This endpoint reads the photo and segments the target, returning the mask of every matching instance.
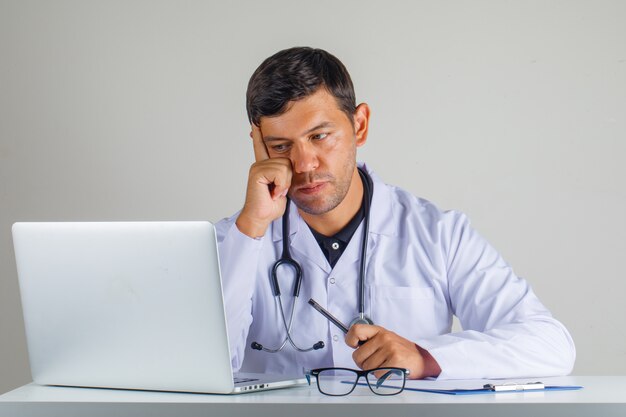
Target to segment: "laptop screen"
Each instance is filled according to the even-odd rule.
[[[16,223],[12,228],[33,381],[40,384],[198,392],[229,392],[234,389],[224,309],[216,239],[213,225],[208,222],[62,222],[58,223]]]

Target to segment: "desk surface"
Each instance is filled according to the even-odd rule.
[[[504,393],[469,396],[458,396],[408,391],[396,396],[384,397],[372,394],[367,387],[357,387],[351,395],[344,397],[329,397],[320,394],[314,386],[308,386],[240,395],[221,395],[153,392],[103,389],[55,387],[28,384],[0,396],[0,416],[71,416],[85,415],[100,416],[175,415],[179,417],[190,415],[247,415],[257,417],[282,415],[313,416],[317,417],[335,415],[364,417],[369,415],[389,417],[399,415],[491,416],[499,415],[533,417],[541,415],[562,416],[626,416],[626,376],[572,376],[555,378],[535,378],[531,380],[515,380],[519,382],[540,380],[547,385],[582,385],[585,389],[574,391]],[[460,388],[479,387],[488,381],[412,381],[413,386],[431,388]]]

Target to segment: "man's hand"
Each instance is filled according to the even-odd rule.
[[[363,324],[354,324],[345,337],[345,342],[351,347],[356,348],[352,356],[356,365],[365,370],[382,367],[397,367],[409,369],[409,379],[421,379],[427,377],[436,377],[442,372],[436,361],[428,352],[412,342],[380,326]],[[359,346],[359,341],[366,342]]]
[[[256,162],[250,168],[245,202],[242,210],[236,222],[237,226],[242,233],[254,238],[263,236],[269,225],[272,221],[280,217],[284,213],[286,205],[286,195],[291,184],[292,174],[291,160],[284,158],[270,158],[259,127],[253,124],[251,134]]]

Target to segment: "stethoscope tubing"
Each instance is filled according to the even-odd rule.
[[[362,181],[364,189],[364,216],[363,239],[361,247],[361,258],[359,276],[359,292],[358,307],[359,319],[372,322],[365,317],[364,304],[365,306],[365,285],[366,261],[369,230],[369,223],[371,200],[371,191],[369,187],[369,181],[364,172],[360,169],[358,171]]]
[[[289,246],[289,214],[290,201],[288,197],[282,220],[282,255],[274,264],[271,273],[271,284],[273,295],[277,300],[283,324],[287,334],[278,348],[267,348],[256,342],[252,342],[251,347],[256,350],[261,350],[270,353],[278,353],[286,346],[287,342],[296,350],[300,352],[307,352],[324,348],[324,344],[321,340],[306,350],[300,347],[292,340],[291,331],[295,310],[301,286],[303,273],[300,264],[291,257]],[[368,176],[363,169],[357,168],[363,185],[364,191],[363,205],[364,209],[364,219],[363,236],[361,246],[361,259],[359,271],[358,316],[350,324],[359,323],[373,324],[372,320],[365,316],[365,276],[368,238],[369,234],[369,223],[371,199],[371,191]],[[278,282],[277,272],[280,267],[288,264],[293,268],[296,276],[293,291],[294,300],[288,321],[285,316],[280,288]]]

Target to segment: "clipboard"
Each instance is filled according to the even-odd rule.
[[[405,386],[403,390],[449,395],[480,395],[491,394],[536,392],[555,391],[565,391],[580,390],[584,386],[573,386],[561,385],[547,386],[540,382],[528,383],[519,384],[513,383],[497,385],[491,384],[485,384],[482,388],[470,389],[436,389],[411,387]],[[390,384],[384,384],[380,387],[397,388],[401,387]],[[367,383],[358,382],[357,385],[368,386]],[[346,381],[341,382],[351,384],[354,382]]]

